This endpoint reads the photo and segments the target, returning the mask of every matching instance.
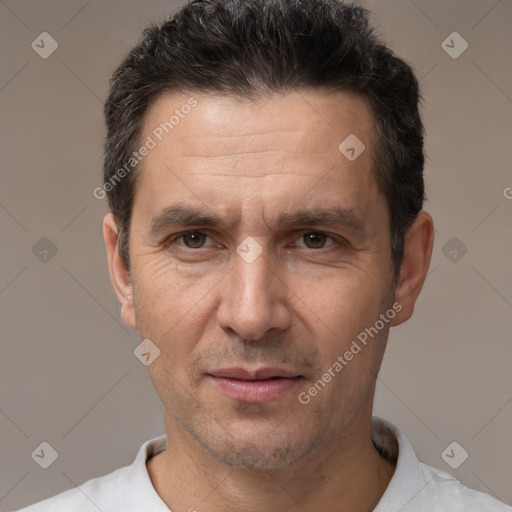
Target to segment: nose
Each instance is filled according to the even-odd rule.
[[[236,253],[233,266],[223,280],[222,297],[217,313],[217,320],[222,329],[234,331],[243,338],[250,340],[259,340],[271,329],[285,330],[290,327],[291,317],[288,303],[291,292],[285,281],[275,270],[270,267],[268,259],[262,254],[255,260],[249,263]]]

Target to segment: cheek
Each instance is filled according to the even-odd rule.
[[[334,273],[311,281],[296,284],[294,291],[303,301],[303,309],[309,312],[309,316],[328,329],[345,339],[349,336],[358,333],[358,329],[366,327],[368,322],[374,322],[388,302],[384,298],[388,292],[381,281],[383,277],[376,272],[372,273],[367,267],[359,269],[341,269]]]
[[[193,312],[195,306],[208,292],[218,279],[212,273],[201,277],[197,274],[184,271],[181,265],[162,255],[154,255],[140,258],[136,266],[134,265],[135,293],[138,308],[148,317],[156,318],[158,325],[162,322],[169,322],[182,317],[189,311]]]
[[[315,288],[315,294],[310,297],[315,303],[315,314],[307,315],[311,320],[310,330],[314,339],[323,341],[315,342],[325,379],[329,381],[330,392],[338,396],[340,400],[349,397],[366,395],[375,379],[381,362],[390,325],[385,322],[383,329],[379,317],[391,307],[392,296],[382,281],[382,276],[362,273],[354,279],[355,274],[351,274],[353,279],[330,279],[324,283],[319,283]]]
[[[215,286],[221,276],[215,272],[201,277],[180,271],[180,267],[169,259],[159,255],[139,259],[133,269],[136,307],[141,337],[150,339],[160,348],[162,355],[166,356],[167,364],[177,368],[185,362],[183,358],[192,351],[201,337],[212,310],[212,298],[215,292]]]

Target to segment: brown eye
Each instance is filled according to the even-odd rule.
[[[308,232],[310,233],[305,233],[302,237],[307,247],[314,249],[323,248],[325,243],[328,238],[333,238],[325,234],[317,232]]]
[[[204,244],[206,237],[203,233],[197,232],[190,232],[182,235],[181,237],[184,243],[187,247],[195,249],[196,248],[201,248]]]

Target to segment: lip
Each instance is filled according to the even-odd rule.
[[[262,403],[278,399],[287,393],[296,386],[298,382],[302,380],[302,376],[294,372],[280,368],[271,367],[259,368],[261,369],[229,368],[215,370],[208,374],[215,386],[227,396],[241,402]]]
[[[288,378],[299,377],[300,375],[295,372],[276,367],[264,367],[257,369],[248,369],[240,367],[235,367],[231,368],[226,368],[212,371],[209,374],[215,377],[228,378],[240,380],[245,380],[249,381],[270,379],[275,377]]]

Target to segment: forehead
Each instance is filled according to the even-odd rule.
[[[162,94],[148,109],[140,139],[142,143],[150,141],[152,148],[140,163],[140,172],[134,204],[141,205],[149,216],[179,200],[187,199],[202,202],[209,208],[231,215],[239,212],[229,210],[244,201],[249,204],[249,198],[261,198],[258,204],[279,205],[287,209],[303,197],[303,204],[311,204],[311,197],[316,194],[326,203],[340,202],[344,208],[363,208],[376,193],[372,170],[374,149],[373,134],[373,116],[367,101],[359,95],[346,92],[327,93],[313,92],[296,92],[286,95],[273,95],[253,101],[233,97],[208,94]]]
[[[277,133],[285,134],[290,137],[290,141],[300,142],[307,151],[312,145],[319,149],[335,149],[349,135],[355,132],[367,147],[371,146],[374,122],[372,112],[367,100],[358,94],[347,92],[298,91],[288,94],[274,94],[253,100],[232,96],[209,94],[161,94],[152,104],[148,110],[142,132],[142,137],[151,136],[158,142],[172,144],[174,139],[180,146],[183,142],[192,143],[196,154],[201,155],[203,149],[208,157],[215,148],[210,145],[210,139],[224,139],[221,151],[239,149],[240,138],[254,140],[255,145],[265,143],[272,146],[272,136]]]

